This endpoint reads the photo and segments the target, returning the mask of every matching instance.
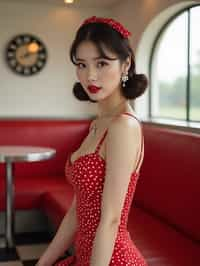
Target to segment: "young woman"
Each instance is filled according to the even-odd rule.
[[[82,266],[132,266],[147,266],[145,259],[132,240],[127,229],[127,224],[130,207],[132,202],[144,154],[144,142],[141,122],[136,117],[134,111],[129,102],[143,94],[148,84],[146,76],[142,74],[135,74],[135,68],[134,55],[129,42],[130,32],[114,19],[91,17],[83,22],[78,30],[70,51],[71,60],[76,67],[76,71],[79,82],[74,85],[73,92],[77,99],[94,102],[98,104],[98,113],[95,119],[91,121],[89,133],[80,146],[67,160],[65,171],[67,179],[74,187],[75,195],[70,209],[65,216],[54,238],[38,262],[36,266],[48,266],[52,265],[63,266],[71,265]],[[57,260],[68,248],[75,237],[75,254],[65,259]]]

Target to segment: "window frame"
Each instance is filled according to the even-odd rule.
[[[191,91],[190,84],[190,44],[191,22],[191,9],[195,8],[196,6],[200,7],[199,3],[192,5],[188,7],[186,7],[177,12],[172,16],[170,18],[162,27],[159,31],[153,43],[150,55],[149,65],[148,69],[149,75],[149,85],[148,108],[148,119],[144,120],[145,123],[153,123],[163,125],[164,127],[168,127],[184,129],[184,130],[189,128],[189,131],[197,132],[200,133],[200,121],[190,119],[190,114],[191,106],[190,95]],[[185,12],[187,12],[187,66],[186,89],[186,119],[170,118],[166,118],[159,116],[153,116],[152,113],[152,90],[153,88],[152,83],[152,79],[153,71],[152,73],[153,65],[153,61],[157,46],[157,44],[159,41],[161,36],[168,26],[170,24],[179,16]]]

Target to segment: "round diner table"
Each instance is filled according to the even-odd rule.
[[[10,248],[14,247],[14,206],[13,201],[14,203],[14,185],[13,180],[14,176],[14,163],[21,162],[30,162],[46,160],[52,158],[56,154],[56,150],[52,148],[47,147],[27,146],[23,146],[9,145],[5,146],[0,145],[0,163],[6,163],[6,214],[5,233],[6,247]]]

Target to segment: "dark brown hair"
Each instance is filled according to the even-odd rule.
[[[127,99],[134,99],[142,95],[145,91],[148,85],[148,81],[147,77],[143,74],[136,74],[135,69],[135,57],[132,48],[131,48],[129,40],[123,37],[119,32],[115,30],[110,26],[104,23],[88,23],[90,24],[83,25],[79,28],[70,49],[70,58],[72,63],[76,65],[76,56],[77,46],[84,41],[90,41],[95,44],[98,50],[101,57],[106,59],[111,60],[105,53],[103,48],[105,47],[116,54],[121,62],[121,63],[125,61],[129,55],[131,58],[131,65],[128,72],[128,80],[125,84],[125,88],[121,86],[121,92],[123,96]],[[76,82],[73,87],[73,93],[78,100],[96,102],[90,99],[88,95],[83,88],[80,82]]]

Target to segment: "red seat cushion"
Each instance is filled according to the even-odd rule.
[[[147,260],[150,266],[200,266],[200,247],[199,243],[191,240],[186,237],[181,233],[177,231],[172,227],[163,222],[162,220],[158,219],[140,208],[135,207],[131,209],[128,224],[128,229],[130,233],[131,237],[135,244],[142,253]]]

